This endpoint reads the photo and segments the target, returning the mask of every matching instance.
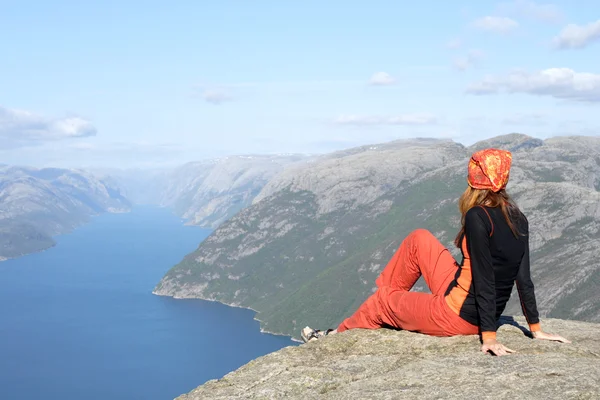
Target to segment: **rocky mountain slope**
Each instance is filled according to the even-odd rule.
[[[105,212],[124,212],[130,209],[130,202],[122,196],[117,186],[110,182],[99,179],[85,171],[48,168],[40,169],[4,166],[0,168],[0,259],[12,258],[45,249],[54,245],[53,236],[67,232],[87,221],[90,216]]]
[[[303,160],[304,156],[292,155],[273,156],[251,155],[225,157],[220,159],[189,163],[182,166],[170,172],[164,181],[165,185],[160,196],[160,205],[171,208],[179,215],[193,224],[208,228],[215,228],[242,209],[250,204],[270,179],[281,171],[289,164]]]
[[[480,353],[478,336],[437,338],[409,332],[384,329],[376,330],[352,330],[295,347],[291,346],[252,361],[218,380],[212,380],[185,395],[179,396],[177,400],[230,399],[438,399],[600,399],[600,342],[596,339],[600,328],[598,324],[558,320],[543,320],[544,327],[571,340],[571,345],[534,340],[525,335],[527,325],[523,319],[511,320],[499,328],[499,338],[504,345],[518,352],[502,357],[495,357]]]
[[[103,170],[103,174],[116,180],[133,202],[139,204],[152,204],[170,208],[189,223],[206,228],[215,228],[242,209],[249,205],[271,178],[293,164],[310,160],[310,158],[302,155],[242,155],[189,163],[173,169],[145,170]]]
[[[459,225],[456,202],[465,187],[468,156],[476,149],[494,146],[514,151],[514,165],[508,189],[529,218],[531,232],[532,270],[541,316],[600,321],[600,262],[600,143],[600,139],[589,137],[562,137],[543,141],[520,135],[507,135],[466,147],[451,141],[409,140],[357,148],[324,156],[308,164],[291,167],[271,180],[251,205],[224,223],[191,254],[168,272],[154,290],[155,294],[186,298],[202,298],[254,309],[266,330],[296,336],[302,326],[334,327],[372,293],[374,281],[404,237],[415,228],[428,228],[458,256],[451,243]],[[514,297],[506,313],[520,312]]]

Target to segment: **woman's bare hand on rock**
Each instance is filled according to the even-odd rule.
[[[563,343],[570,343],[572,342],[561,336],[547,333],[546,333],[542,331],[535,331],[537,332],[532,332],[533,337],[536,339],[544,340],[557,341]]]
[[[497,356],[502,356],[507,355],[510,353],[514,353],[515,351],[510,349],[499,343],[494,339],[488,339],[483,341],[483,343],[480,350],[484,353],[490,352]]]

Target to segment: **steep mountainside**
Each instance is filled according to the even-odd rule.
[[[284,169],[289,164],[303,160],[303,156],[292,155],[270,156],[253,155],[225,157],[220,159],[185,164],[168,174],[160,199],[160,205],[173,208],[176,213],[193,224],[209,228],[216,227],[243,208],[248,206],[269,180]]]
[[[130,202],[122,196],[118,188],[112,183],[101,180],[86,172],[82,171],[48,168],[40,169],[2,166],[0,170],[0,259],[12,258],[45,249],[54,245],[53,236],[67,232],[87,221],[90,216],[105,212],[122,212],[130,209]]]
[[[309,164],[290,168],[267,184],[252,206],[246,208],[222,225],[191,254],[168,272],[155,289],[155,294],[179,297],[203,298],[255,309],[266,330],[297,336],[302,326],[334,327],[372,293],[374,281],[404,237],[415,228],[428,228],[458,256],[451,243],[459,225],[456,201],[466,186],[466,168],[469,155],[477,148],[496,146],[514,151],[514,163],[509,190],[529,218],[531,233],[532,269],[541,316],[600,321],[600,264],[597,260],[600,256],[600,139],[585,137],[554,138],[544,142],[521,135],[507,135],[466,148],[451,141],[411,140],[362,147],[325,156]],[[514,297],[506,312],[519,312]]]
[[[499,337],[503,344],[517,352],[500,358],[482,354],[477,336],[438,338],[414,333],[384,329],[376,330],[352,330],[298,346],[290,346],[254,360],[220,379],[209,381],[187,394],[180,396],[176,400],[287,399],[532,399],[600,399],[600,345],[597,339],[598,324],[550,319],[544,322],[548,330],[566,337],[573,343],[562,344],[530,339],[522,330],[527,323],[521,318],[512,321],[507,319],[499,330]]]
[[[171,208],[178,215],[192,224],[207,228],[215,228],[243,208],[249,205],[271,178],[285,169],[289,165],[310,160],[310,158],[299,155],[251,155],[225,157],[219,159],[188,163],[176,168],[149,171],[137,170],[118,171],[114,170],[104,170],[103,174],[112,178],[124,188],[126,194],[134,203],[153,204]]]

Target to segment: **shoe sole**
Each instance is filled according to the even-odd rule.
[[[301,337],[305,344],[306,343],[308,342],[312,339],[308,339],[308,338],[305,333],[304,328],[301,332]],[[313,332],[313,330],[310,331]]]

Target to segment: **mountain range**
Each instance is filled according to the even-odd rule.
[[[119,170],[111,169],[95,170],[99,175],[115,180],[129,199],[136,204],[150,204],[169,208],[189,224],[213,229],[245,207],[249,205],[267,183],[275,176],[291,165],[310,161],[311,157],[293,154],[284,154],[280,155],[240,155],[187,163],[175,168],[152,170]]]
[[[4,165],[0,167],[0,260],[12,258],[46,249],[56,244],[53,237],[59,234],[66,233],[88,221],[91,216],[106,212],[127,212],[132,205],[120,192],[118,187],[108,179],[103,181],[86,171],[51,168],[39,169]]]
[[[310,161],[310,157],[292,154],[274,155],[242,155],[189,163],[173,168],[147,169],[133,169],[97,168],[86,170],[47,168],[41,169],[0,165],[0,259],[11,258],[42,250],[55,245],[53,236],[65,233],[89,220],[90,216],[105,212],[127,212],[133,204],[155,205],[169,208],[188,223],[207,228],[214,228],[249,204],[270,179],[292,164]]]
[[[53,246],[55,235],[70,231],[101,212],[127,212],[132,204],[151,204],[168,207],[190,224],[215,229],[209,237],[167,273],[154,289],[155,294],[182,298],[201,298],[254,309],[265,330],[297,337],[302,326],[333,327],[352,312],[373,292],[375,279],[405,236],[415,228],[426,228],[435,234],[459,259],[459,251],[451,244],[460,222],[456,201],[466,186],[466,166],[471,153],[486,146],[511,150],[515,159],[508,190],[529,218],[533,277],[542,317],[600,321],[599,263],[600,251],[600,137],[558,137],[542,140],[514,133],[466,146],[450,140],[414,139],[362,146],[319,156],[289,155],[259,155],[235,156],[185,164],[177,168],[150,170],[77,170],[0,166],[0,258],[11,258]],[[505,313],[521,313],[514,295]],[[420,280],[414,290],[427,290]]]
[[[449,140],[413,139],[360,147],[321,156],[306,163],[293,164],[270,179],[249,205],[219,225],[201,245],[167,273],[155,288],[154,294],[184,298],[200,298],[253,309],[265,330],[297,337],[299,329],[306,325],[322,328],[334,327],[357,308],[374,290],[374,281],[405,236],[415,228],[429,229],[458,257],[459,251],[451,244],[460,222],[456,201],[466,186],[466,169],[469,156],[476,150],[487,147],[503,148],[513,152],[514,161],[508,190],[529,219],[532,271],[541,316],[600,322],[600,262],[600,139],[595,137],[556,137],[544,141],[518,134],[495,137],[468,147]],[[521,313],[514,294],[505,313]],[[421,280],[415,290],[426,290]]]

